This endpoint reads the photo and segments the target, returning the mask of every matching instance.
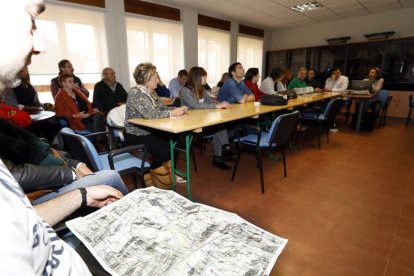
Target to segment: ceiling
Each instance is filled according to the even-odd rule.
[[[199,13],[205,13],[205,15],[213,15],[220,16],[224,19],[233,20],[246,24],[251,24],[252,26],[276,29],[286,28],[309,24],[372,14],[379,13],[391,10],[403,9],[409,7],[414,7],[414,0],[316,0],[325,7],[301,13],[297,12],[290,9],[291,6],[307,3],[314,0],[153,0],[148,1],[178,8],[183,7],[188,7],[197,9]]]

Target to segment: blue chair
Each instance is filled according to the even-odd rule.
[[[383,126],[385,126],[385,123],[387,115],[387,110],[393,97],[389,95],[389,91],[387,90],[380,90],[379,94],[378,95],[378,99],[380,103],[380,117],[379,124]]]
[[[344,101],[340,98],[336,98],[331,100],[327,105],[323,113],[316,112],[304,113],[302,115],[301,124],[306,124],[314,126],[317,130],[318,148],[321,149],[320,137],[320,133],[325,130],[327,138],[327,143],[329,143],[329,137],[330,129],[334,124],[336,116],[342,106]],[[310,129],[308,126],[308,130]]]
[[[231,180],[233,182],[235,177],[243,147],[248,146],[255,147],[258,159],[258,165],[260,173],[261,192],[264,193],[263,165],[262,162],[262,149],[267,149],[269,152],[269,158],[276,160],[271,153],[274,149],[281,150],[284,168],[284,176],[287,177],[286,159],[285,150],[289,145],[289,143],[296,128],[300,112],[296,111],[291,113],[281,115],[274,120],[268,132],[262,131],[260,127],[254,126],[242,126],[236,127],[236,140],[238,143],[239,149]],[[247,135],[241,137],[241,132],[246,131],[251,132]]]
[[[138,145],[130,146],[107,153],[98,154],[95,148],[89,139],[84,136],[77,134],[70,128],[63,128],[60,132],[66,147],[74,159],[85,163],[92,171],[109,170],[116,170],[122,175],[123,175],[135,172],[140,176],[143,182],[143,175],[150,169],[150,163],[145,161],[147,153],[147,148],[143,145]],[[99,133],[94,133],[91,135],[103,135],[100,131]]]

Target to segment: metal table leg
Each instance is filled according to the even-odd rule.
[[[193,134],[188,132],[185,136],[185,153],[186,171],[184,172],[177,169],[176,170],[176,165],[174,161],[174,149],[183,150],[183,149],[178,148],[177,145],[179,141],[175,141],[173,137],[171,135],[170,142],[171,163],[172,165],[172,188],[174,191],[175,187],[175,175],[177,174],[182,177],[183,177],[187,180],[186,187],[187,194],[187,198],[191,200],[191,189],[190,182],[191,184],[190,173],[190,151],[191,143],[193,138]]]
[[[357,121],[356,127],[356,131],[360,132],[361,121],[364,108],[365,102],[365,100],[361,100],[363,101],[360,101],[359,105]]]

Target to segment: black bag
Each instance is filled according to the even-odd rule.
[[[288,103],[288,99],[286,99],[282,96],[276,95],[263,95],[260,100],[260,101],[262,105],[279,106],[287,105]]]

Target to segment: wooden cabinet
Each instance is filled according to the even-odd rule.
[[[390,95],[394,96],[393,97],[389,107],[388,110],[387,116],[389,117],[406,118],[408,113],[409,95],[413,95],[414,97],[414,91],[390,91]]]

